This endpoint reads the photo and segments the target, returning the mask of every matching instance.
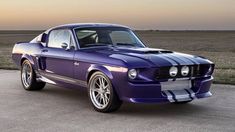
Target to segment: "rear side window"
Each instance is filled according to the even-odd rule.
[[[69,30],[54,30],[50,32],[49,37],[48,43],[48,47],[55,48],[63,48],[61,47],[62,43],[66,43],[66,44],[70,45],[71,41],[71,36]]]

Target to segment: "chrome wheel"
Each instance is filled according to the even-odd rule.
[[[32,69],[30,64],[26,63],[24,63],[22,69],[22,74],[21,72],[22,80],[23,84],[26,88],[29,87],[32,81]]]
[[[90,87],[90,92],[89,90],[91,100],[92,102],[95,106],[96,107],[100,109],[104,109],[109,103],[110,101],[110,90],[111,86],[110,85],[106,79],[106,78],[100,75],[96,76],[92,81]]]
[[[31,61],[25,60],[24,60],[21,66],[21,81],[24,89],[28,91],[36,90],[40,90],[43,89],[46,83],[44,82],[38,82],[36,79],[37,76],[30,62]]]

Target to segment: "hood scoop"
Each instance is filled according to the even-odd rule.
[[[167,53],[174,53],[172,51],[166,50],[148,50],[150,51],[145,51],[142,53],[147,54],[154,54]]]

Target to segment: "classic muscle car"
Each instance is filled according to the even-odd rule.
[[[124,26],[111,24],[91,23],[84,24],[78,23],[59,26],[50,29],[44,32],[31,41],[16,43],[13,49],[12,56],[14,62],[18,65],[21,70],[21,81],[25,90],[39,90],[43,89],[46,83],[62,86],[68,88],[81,88],[86,89],[91,103],[95,110],[101,112],[111,112],[117,110],[121,105],[123,101],[138,103],[160,103],[164,102],[181,103],[187,103],[195,99],[204,98],[208,97],[212,95],[209,90],[213,79],[212,75],[214,68],[214,64],[209,60],[203,57],[180,53],[162,49],[147,48],[143,43],[130,28]]]

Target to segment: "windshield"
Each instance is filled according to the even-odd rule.
[[[81,48],[87,47],[102,46],[124,46],[141,47],[145,47],[144,45],[136,36],[131,30],[125,28],[115,27],[93,27],[89,28],[80,28],[75,30],[77,37],[79,43]]]

